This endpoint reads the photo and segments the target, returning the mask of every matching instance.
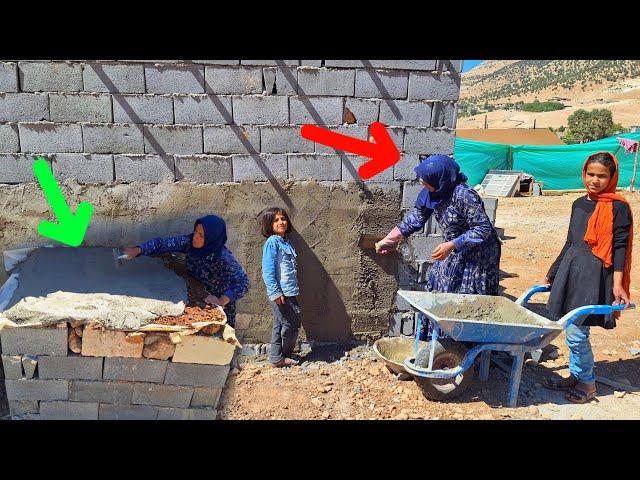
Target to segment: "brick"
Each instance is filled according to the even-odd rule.
[[[193,396],[191,400],[191,407],[216,407],[221,396],[222,388],[199,387],[195,387]]]
[[[28,356],[26,355],[22,357],[22,364],[25,378],[29,379],[33,378],[38,364],[37,357],[33,356]]]
[[[31,414],[39,414],[39,401],[8,401],[10,415],[13,417]]]
[[[74,380],[70,382],[69,395],[69,400],[73,401],[124,404],[131,403],[133,392],[134,383],[129,383],[109,381],[92,381]]]
[[[33,155],[17,154],[0,154],[0,184],[6,183],[7,184],[34,182],[36,181],[32,168],[33,160]]]
[[[115,155],[114,160],[116,180],[123,182],[132,182],[137,181],[157,183],[164,182],[175,182],[175,161],[173,156],[147,155]]]
[[[112,121],[112,114],[111,99],[110,95],[104,94],[89,93],[75,94],[53,93],[49,95],[50,107],[50,120],[56,122],[108,122]]]
[[[145,145],[145,152],[155,154],[192,154],[203,153],[203,138],[202,127],[198,126],[174,125],[168,126],[145,126],[143,129]]]
[[[25,92],[38,92],[42,91],[53,92],[77,92],[82,91],[82,68],[80,64],[72,64],[57,62],[19,62],[18,66],[20,79],[21,90]]]
[[[139,405],[121,405],[99,404],[99,420],[156,420],[158,413],[158,408],[153,406]]]
[[[330,127],[328,130],[345,135],[363,140],[368,140],[368,127],[359,125],[347,125],[349,126]],[[319,143],[315,143],[315,147],[316,153],[331,153],[342,152],[339,150],[337,150],[331,147],[326,146]]]
[[[161,65],[149,66],[145,65],[146,92],[151,93],[162,94],[181,93],[205,93],[205,76],[204,67],[195,65],[181,66],[165,66]]]
[[[406,127],[404,141],[404,150],[406,153],[429,154],[452,154],[455,140],[455,131],[426,129],[411,127]]]
[[[408,84],[408,72],[392,71],[364,70],[357,70],[355,78],[355,96],[360,97],[375,98],[402,99],[407,98]]]
[[[126,341],[127,332],[113,330],[103,329],[97,326],[88,326],[83,329],[82,350],[82,355],[96,357],[133,357],[140,358],[142,355],[143,343],[135,343]]]
[[[38,360],[39,362],[39,379],[61,379],[98,380],[102,379],[102,373],[103,357],[69,356],[64,357],[52,356],[40,356]]]
[[[300,95],[313,96],[354,96],[354,86],[355,72],[352,70],[335,70],[320,68],[304,67],[298,69],[298,82]]]
[[[233,125],[229,126],[204,126],[204,151],[207,153],[228,154],[233,153],[256,153],[260,151],[260,131],[258,127]]]
[[[325,60],[325,67],[331,67],[354,68],[356,67],[394,69],[409,70],[421,70],[432,71],[437,69],[437,60]]]
[[[297,95],[299,91],[298,76],[298,71],[296,68],[282,67],[271,67],[263,69],[263,76],[266,94],[269,95],[275,94],[280,95]]]
[[[181,180],[190,181],[198,183],[208,183],[233,182],[232,160],[231,157],[218,156],[214,155],[195,155],[193,156],[176,156],[175,159],[176,180]]]
[[[157,420],[213,420],[217,419],[217,411],[212,409],[192,409],[170,408],[159,408]]]
[[[359,174],[357,173],[360,166],[371,159],[362,157],[358,156],[350,155],[342,158],[342,177],[343,181],[354,181],[361,182],[363,181]],[[383,182],[393,181],[393,168],[387,168],[367,181],[366,183]],[[347,166],[345,161],[345,157],[353,169],[353,172]],[[355,173],[357,175],[354,177],[353,173]]]
[[[234,96],[232,100],[233,108],[233,118],[236,124],[289,124],[289,101],[288,97],[282,96]]]
[[[300,133],[300,127],[282,126],[269,126],[267,127],[260,127],[260,150],[264,153],[314,153],[314,142],[304,139]]]
[[[398,163],[393,166],[393,178],[396,180],[414,180],[417,176],[414,170],[414,168],[420,164],[419,156],[414,154],[401,154],[401,157]]]
[[[342,163],[339,155],[323,154],[294,154],[288,156],[288,166],[289,178],[302,179],[311,179],[333,181],[341,181]]]
[[[143,65],[119,65],[97,64],[86,64],[83,68],[83,90],[89,92],[130,93],[145,93],[145,88],[144,69]]]
[[[449,74],[444,73],[439,75],[435,74],[420,72],[411,72],[409,76],[409,81],[408,100],[436,100],[453,101],[458,100],[460,88],[459,80],[455,77]]]
[[[144,153],[144,142],[142,129],[138,126],[130,124],[82,124],[82,131],[84,147],[85,152],[96,153]]]
[[[295,124],[338,125],[342,124],[343,118],[343,99],[338,97],[308,97],[300,96],[290,98],[290,123]]]
[[[168,363],[166,371],[166,375],[164,383],[170,385],[198,386],[211,387],[224,387],[230,368],[229,366],[207,365],[203,365],[180,363]]]
[[[57,124],[46,122],[41,122],[37,123],[18,123],[21,146],[21,151],[26,153],[65,152],[83,152],[83,147],[81,126],[76,124]]]
[[[288,178],[287,158],[285,155],[267,154],[258,155],[235,155],[232,157],[233,171],[233,179],[235,182],[250,181],[266,181],[275,178],[285,179]]]
[[[67,154],[58,154],[53,157],[53,171],[55,176],[60,180],[74,178],[80,183],[105,183],[114,181],[114,169],[113,156],[109,154],[80,154],[71,153]]]
[[[175,114],[175,123],[188,124],[228,124],[232,123],[232,102],[231,97],[220,96],[216,95],[190,95],[186,96],[174,96],[173,99]]]
[[[19,355],[6,355],[2,354],[2,361],[4,372],[4,377],[7,379],[15,380],[23,378],[22,357]]]
[[[47,420],[98,420],[99,404],[97,403],[63,402],[57,401],[55,402],[40,402],[40,410],[41,418]]]
[[[166,407],[180,407],[184,408],[190,405],[193,394],[193,388],[189,387],[169,385],[141,383],[136,383],[134,386],[132,402],[134,404],[152,405]]]
[[[416,126],[423,127],[429,127],[431,124],[431,118],[432,108],[431,104],[422,102],[411,102],[399,100],[391,102],[382,102],[380,106],[380,122],[386,125]]]
[[[18,92],[18,86],[17,63],[10,63],[2,62],[0,65],[0,92]]]
[[[13,124],[0,124],[0,152],[7,153],[12,153],[20,151],[20,146],[19,142],[18,129],[17,125]]]
[[[16,400],[68,400],[69,390],[68,380],[43,380],[21,379],[19,380],[6,380],[5,385],[6,387],[7,399],[11,401]]]
[[[107,357],[104,362],[103,378],[106,380],[118,380],[142,382],[155,383],[162,383],[164,379],[168,361],[114,357]]]
[[[270,66],[299,66],[299,60],[241,60],[241,65],[249,65]]]
[[[127,95],[113,94],[113,117],[115,123],[133,123],[170,124],[174,123],[173,104],[172,98],[167,96],[151,95]]]
[[[346,115],[347,108],[354,116],[357,124],[369,125],[379,119],[380,101],[378,100],[351,98],[346,98],[344,107],[345,109],[345,118],[342,120],[347,124]]]
[[[43,328],[19,327],[17,328],[3,328],[0,332],[0,340],[3,354],[10,355],[24,354],[31,355],[46,355],[67,356],[67,328]]]
[[[206,93],[225,94],[261,94],[263,90],[263,75],[262,68],[258,67],[205,67]]]
[[[19,93],[0,93],[0,122],[38,121],[45,120],[49,120],[49,102],[47,94]]]
[[[176,345],[176,349],[171,362],[180,363],[222,365],[229,365],[232,359],[236,348],[236,346],[220,339],[209,336],[201,336],[191,335],[183,338],[181,342]]]

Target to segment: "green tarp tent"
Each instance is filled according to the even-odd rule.
[[[617,137],[640,141],[640,131],[611,137],[588,143],[571,145],[531,146],[527,145],[507,145],[456,138],[454,154],[454,158],[460,165],[463,172],[469,177],[468,184],[472,186],[479,184],[490,169],[522,170],[544,184],[544,189],[551,190],[582,189],[581,171],[584,161],[590,154],[602,151],[610,152],[616,155],[620,164],[620,179],[618,184],[621,189],[629,187],[633,169],[635,153],[627,154],[617,141]],[[639,182],[640,171],[636,176],[636,187]]]

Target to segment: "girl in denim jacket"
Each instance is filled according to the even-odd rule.
[[[284,209],[273,207],[264,212],[261,222],[261,233],[267,239],[263,247],[262,268],[262,274],[274,317],[269,360],[274,367],[284,367],[298,364],[290,357],[293,352],[301,323],[300,315],[301,311],[296,297],[299,293],[295,249],[287,237],[293,228],[287,213]]]

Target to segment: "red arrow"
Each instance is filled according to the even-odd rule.
[[[301,129],[301,134],[303,138],[340,150],[370,158],[372,159],[359,167],[358,172],[362,179],[367,180],[397,163],[400,158],[400,153],[390,137],[384,125],[379,122],[375,122],[370,125],[370,131],[376,143],[372,143],[338,133],[313,125],[304,125]]]

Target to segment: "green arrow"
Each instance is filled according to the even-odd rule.
[[[93,206],[88,202],[81,202],[77,208],[76,215],[72,214],[59,186],[51,171],[47,162],[39,157],[33,164],[32,169],[57,220],[57,224],[47,221],[39,222],[38,231],[41,236],[52,239],[73,247],[77,247],[82,243],[93,213]]]

